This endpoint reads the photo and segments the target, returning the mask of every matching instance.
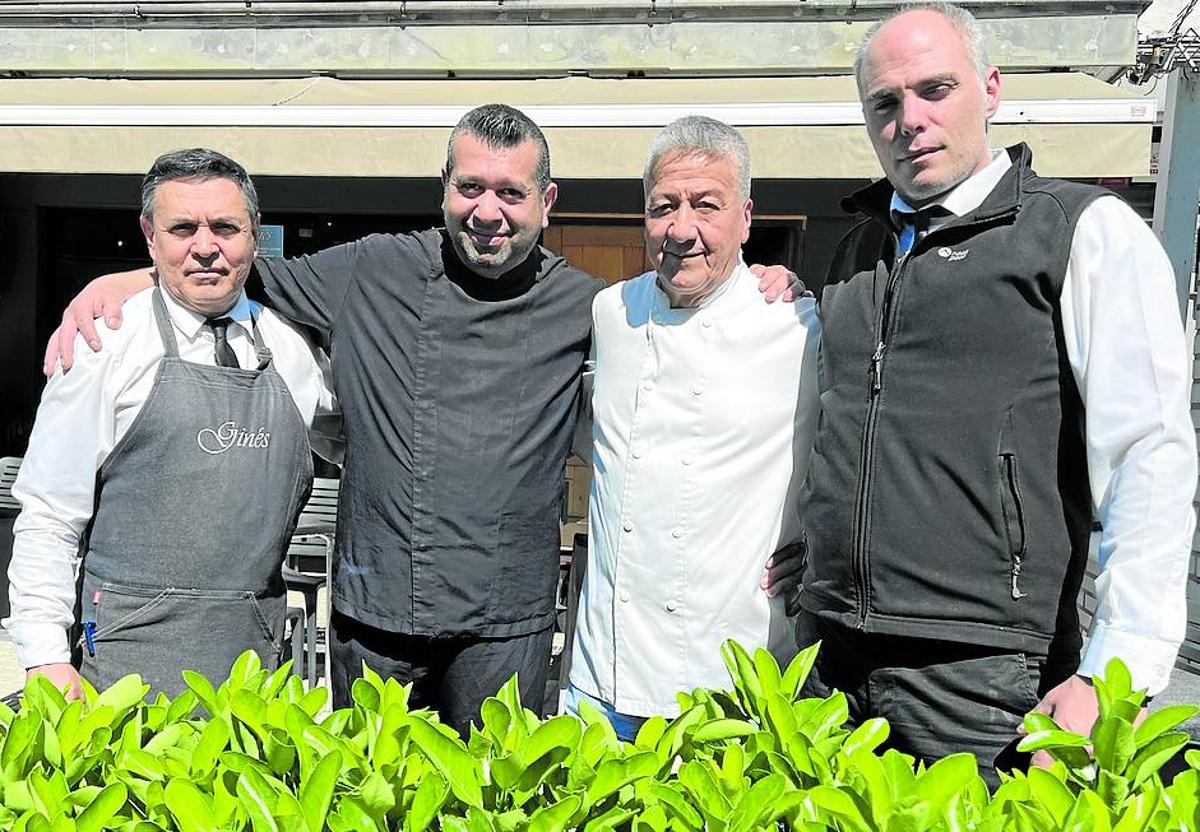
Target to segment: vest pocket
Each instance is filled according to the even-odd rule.
[[[1013,600],[1019,600],[1027,595],[1020,588],[1020,578],[1024,556],[1026,552],[1026,530],[1019,483],[1016,454],[1009,451],[1002,451],[999,461],[1001,484],[1001,497],[1002,517],[1011,561],[1010,572],[1010,592]]]

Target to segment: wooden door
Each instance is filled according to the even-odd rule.
[[[544,232],[543,245],[564,257],[574,266],[611,283],[639,275],[650,268],[646,256],[642,225],[555,225],[551,224]]]

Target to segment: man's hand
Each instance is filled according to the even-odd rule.
[[[806,541],[802,539],[782,547],[769,557],[764,569],[760,585],[770,598],[782,594],[785,599],[785,611],[788,616],[795,616],[800,610],[799,602],[800,586],[807,547]]]
[[[64,690],[67,701],[82,699],[83,693],[80,675],[76,669],[69,663],[53,663],[28,668],[26,677],[27,681],[35,675],[45,676],[58,690]]]
[[[812,297],[803,281],[794,273],[780,265],[764,266],[760,264],[754,264],[749,267],[754,275],[759,278],[759,291],[763,293],[767,302],[772,303],[779,299],[785,302],[791,302],[800,297]]]
[[[1088,736],[1098,716],[1098,703],[1094,688],[1084,679],[1077,675],[1072,675],[1047,693],[1032,711],[1050,716],[1064,730]],[[1047,751],[1036,751],[1032,757],[1033,765],[1045,768],[1052,764],[1053,759]],[[1018,734],[1024,737],[1027,733],[1023,724],[1018,729]]]
[[[153,284],[151,269],[143,269],[134,271],[101,276],[90,282],[71,302],[63,313],[60,326],[51,336],[45,351],[43,369],[45,376],[50,377],[60,361],[64,371],[72,367],[75,336],[80,332],[91,349],[98,352],[102,346],[93,320],[102,316],[110,329],[119,329],[122,319],[121,307],[130,296]]]

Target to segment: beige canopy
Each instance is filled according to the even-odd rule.
[[[650,139],[669,120],[688,113],[705,113],[740,127],[751,144],[755,178],[815,179],[876,177],[881,173],[864,134],[852,77],[845,76],[777,78],[598,79],[579,77],[534,80],[346,81],[326,77],[271,80],[0,79],[0,171],[58,173],[142,173],[155,156],[170,149],[199,145],[217,148],[242,161],[254,174],[366,177],[423,177],[435,175],[443,162],[448,131],[468,107],[494,100],[520,107],[544,127],[552,148],[554,177],[561,179],[638,178]],[[1140,177],[1149,173],[1150,133],[1157,113],[1154,100],[1134,96],[1080,73],[1006,74],[1003,89],[1004,102],[992,125],[992,145],[1029,142],[1039,174],[1067,177]]]

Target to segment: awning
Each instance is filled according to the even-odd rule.
[[[852,77],[603,79],[577,77],[537,80],[347,81],[323,77],[275,80],[0,79],[0,171],[55,173],[142,173],[159,153],[187,146],[210,146],[235,157],[254,174],[365,177],[426,177],[436,175],[444,162],[447,133],[467,108],[495,100],[519,106],[544,128],[551,146],[554,177],[561,179],[640,178],[646,148],[660,127],[682,114],[703,113],[739,126],[750,141],[755,178],[872,178],[881,174],[863,130]],[[1004,75],[1002,107],[992,123],[992,145],[1029,142],[1039,174],[1066,177],[1123,177],[1149,173],[1150,133],[1156,114],[1155,100],[1134,96],[1080,73],[1041,73]]]

